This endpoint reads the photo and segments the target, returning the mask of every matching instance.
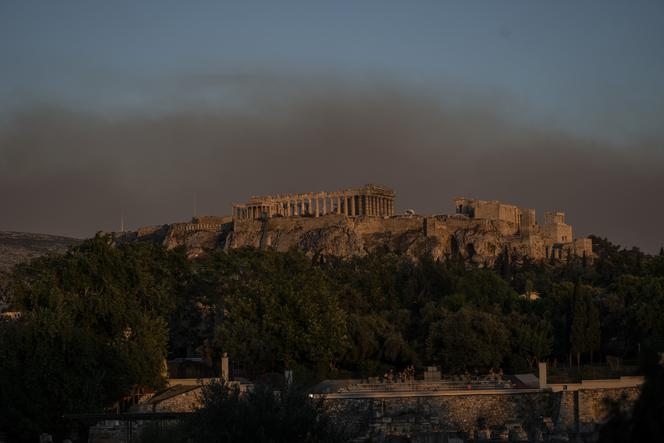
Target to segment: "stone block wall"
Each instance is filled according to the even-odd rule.
[[[479,429],[498,428],[517,423],[525,429],[541,427],[542,417],[550,417],[553,413],[551,397],[554,393],[536,393],[471,395],[455,395],[431,397],[419,397],[355,399],[341,399],[327,400],[329,409],[339,417],[343,417],[343,423],[358,434],[374,438],[380,435],[394,435],[409,436],[445,432],[457,432],[469,435],[475,435]]]
[[[441,433],[459,433],[473,439],[483,434],[519,432],[532,436],[555,432],[561,434],[592,433],[607,419],[607,400],[619,401],[624,408],[631,408],[639,394],[640,388],[619,388],[555,392],[547,391],[502,394],[480,394],[433,396],[415,396],[396,398],[339,398],[325,400],[331,414],[356,435],[368,438],[391,435],[411,438],[417,435],[431,435]]]
[[[154,405],[154,412],[191,412],[201,407],[202,404],[201,399],[201,388],[199,387],[195,389],[172,397],[159,402]]]

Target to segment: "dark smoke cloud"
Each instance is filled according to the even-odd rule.
[[[189,88],[214,99],[202,106],[174,94],[166,112],[93,113],[55,107],[35,107],[15,113],[0,128],[0,229],[88,236],[99,230],[117,230],[122,212],[129,227],[185,220],[192,215],[194,194],[201,214],[229,214],[231,203],[258,194],[331,190],[370,183],[388,184],[397,190],[399,211],[411,208],[424,213],[449,213],[452,209],[451,198],[458,195],[488,199],[499,199],[543,211],[564,210],[577,235],[599,234],[627,246],[636,245],[653,252],[664,243],[663,224],[664,159],[661,139],[618,146],[570,135],[542,124],[519,125],[505,118],[505,103],[492,99],[447,103],[434,93],[386,85],[357,88],[329,81],[316,84],[283,79],[206,76],[178,81],[178,88]]]

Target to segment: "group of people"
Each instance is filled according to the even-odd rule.
[[[488,374],[480,374],[476,368],[472,374],[467,369],[463,375],[457,375],[452,377],[452,380],[459,381],[466,383],[470,386],[473,382],[484,382],[488,381],[495,382],[503,382],[505,381],[503,369],[494,370],[494,368],[491,368]],[[400,383],[415,381],[415,368],[413,365],[409,365],[401,371],[397,372],[393,369],[389,369],[382,377],[379,377],[377,381],[384,383]]]
[[[393,369],[389,369],[383,376],[383,382],[386,383],[407,382],[415,380],[415,367],[412,365],[408,365],[404,370],[399,372],[396,375]]]
[[[480,372],[476,369],[472,375],[467,369],[462,376],[462,380],[466,382],[477,381],[495,381],[497,382],[504,381],[504,376],[503,369],[499,368],[496,372],[493,367],[492,367],[487,375],[478,373]]]

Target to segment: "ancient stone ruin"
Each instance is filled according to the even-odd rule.
[[[322,192],[268,196],[254,196],[246,203],[233,205],[232,214],[235,219],[257,219],[275,217],[312,216],[317,217],[331,213],[350,217],[365,216],[394,216],[394,205],[395,195],[394,191],[387,187],[368,184],[361,188],[349,189],[333,192]]]
[[[592,256],[592,245],[591,240],[587,238],[573,239],[572,226],[565,223],[565,212],[545,212],[544,217],[544,222],[540,228],[537,224],[535,209],[526,209],[498,201],[486,201],[456,197],[454,201],[456,213],[471,218],[502,221],[515,225],[522,234],[528,235],[539,234],[544,242],[546,258],[562,258],[567,255]]]
[[[542,225],[538,224],[535,211],[498,201],[486,201],[459,197],[454,199],[454,211],[448,215],[420,215],[411,210],[401,214],[395,213],[396,193],[390,187],[368,184],[362,187],[332,192],[315,192],[251,197],[247,202],[234,204],[230,216],[195,217],[191,222],[142,228],[135,232],[114,234],[116,241],[149,240],[161,242],[168,247],[184,246],[190,256],[195,257],[217,248],[227,250],[244,247],[252,247],[265,250],[287,251],[293,248],[301,250],[311,256],[348,257],[365,255],[374,251],[390,252],[412,259],[428,254],[437,259],[456,254],[479,266],[492,266],[500,256],[508,256],[509,260],[540,259],[562,260],[572,256],[592,258],[592,244],[589,238],[573,239],[572,226],[565,223],[565,214],[561,212],[545,212]]]

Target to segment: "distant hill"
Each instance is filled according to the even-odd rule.
[[[8,270],[17,263],[26,261],[50,252],[57,253],[62,253],[66,251],[68,247],[79,244],[82,240],[73,238],[41,234],[0,231],[0,274]]]

